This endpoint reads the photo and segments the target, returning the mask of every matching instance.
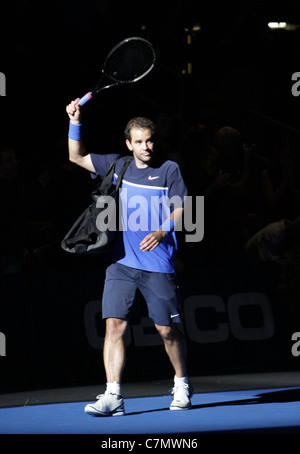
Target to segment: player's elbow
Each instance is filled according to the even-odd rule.
[[[92,173],[96,173],[95,169],[92,162],[89,154],[84,156],[83,156],[80,154],[74,154],[69,152],[69,161],[87,170]]]
[[[78,164],[78,157],[75,156],[70,153],[69,154],[69,161],[73,163]]]

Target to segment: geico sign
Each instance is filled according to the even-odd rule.
[[[267,297],[262,293],[240,293],[231,295],[226,302],[218,295],[196,295],[188,297],[184,303],[184,314],[188,335],[192,341],[200,343],[223,342],[227,340],[231,334],[236,338],[243,341],[258,340],[262,340],[267,339],[273,336],[275,329],[273,316],[271,306]],[[214,329],[200,329],[197,323],[196,311],[204,308],[209,308],[214,310],[216,324]],[[242,309],[246,307],[256,307],[260,313],[260,320],[257,326],[245,326],[244,320],[241,316]],[[222,313],[227,315],[227,320],[222,322],[217,321]],[[205,327],[205,321],[201,324]]]
[[[244,341],[264,340],[272,337],[275,331],[273,316],[271,306],[267,297],[262,293],[238,293],[230,296],[226,303],[219,295],[195,295],[187,297],[183,303],[183,307],[186,331],[187,337],[192,341],[198,343],[204,343],[223,342],[229,339],[230,334],[239,340]],[[148,317],[142,317],[140,323],[137,325],[130,326],[125,335],[125,345],[128,346],[133,340],[136,346],[145,346],[162,345],[162,340],[157,332],[148,329],[154,324]],[[102,350],[104,342],[104,332],[100,333],[97,320],[101,311],[101,303],[98,299],[90,302],[85,306],[84,316],[86,336],[91,347]],[[247,306],[252,306],[259,310],[260,314],[258,326],[246,326],[241,315],[241,310]],[[201,309],[206,309],[208,308],[213,311],[215,321],[213,330],[209,328],[205,329],[205,320],[202,324],[202,329],[197,322],[197,312]],[[221,315],[226,317],[225,321],[218,321]]]

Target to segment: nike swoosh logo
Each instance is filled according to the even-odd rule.
[[[170,318],[173,318],[179,316],[179,314],[174,314],[176,315],[170,315]]]
[[[149,180],[153,180],[159,178],[159,176],[153,176],[155,177],[149,176],[148,178]]]

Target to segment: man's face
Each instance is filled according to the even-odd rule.
[[[153,140],[150,129],[146,129],[132,128],[131,131],[131,141],[126,140],[126,144],[129,150],[133,152],[133,156],[135,160],[136,166],[139,168],[144,168],[148,166],[153,156]]]

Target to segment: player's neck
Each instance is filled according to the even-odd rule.
[[[149,167],[151,163],[152,160],[151,160],[147,162],[145,162],[135,157],[134,160],[135,158],[135,164],[138,169],[145,169]]]

